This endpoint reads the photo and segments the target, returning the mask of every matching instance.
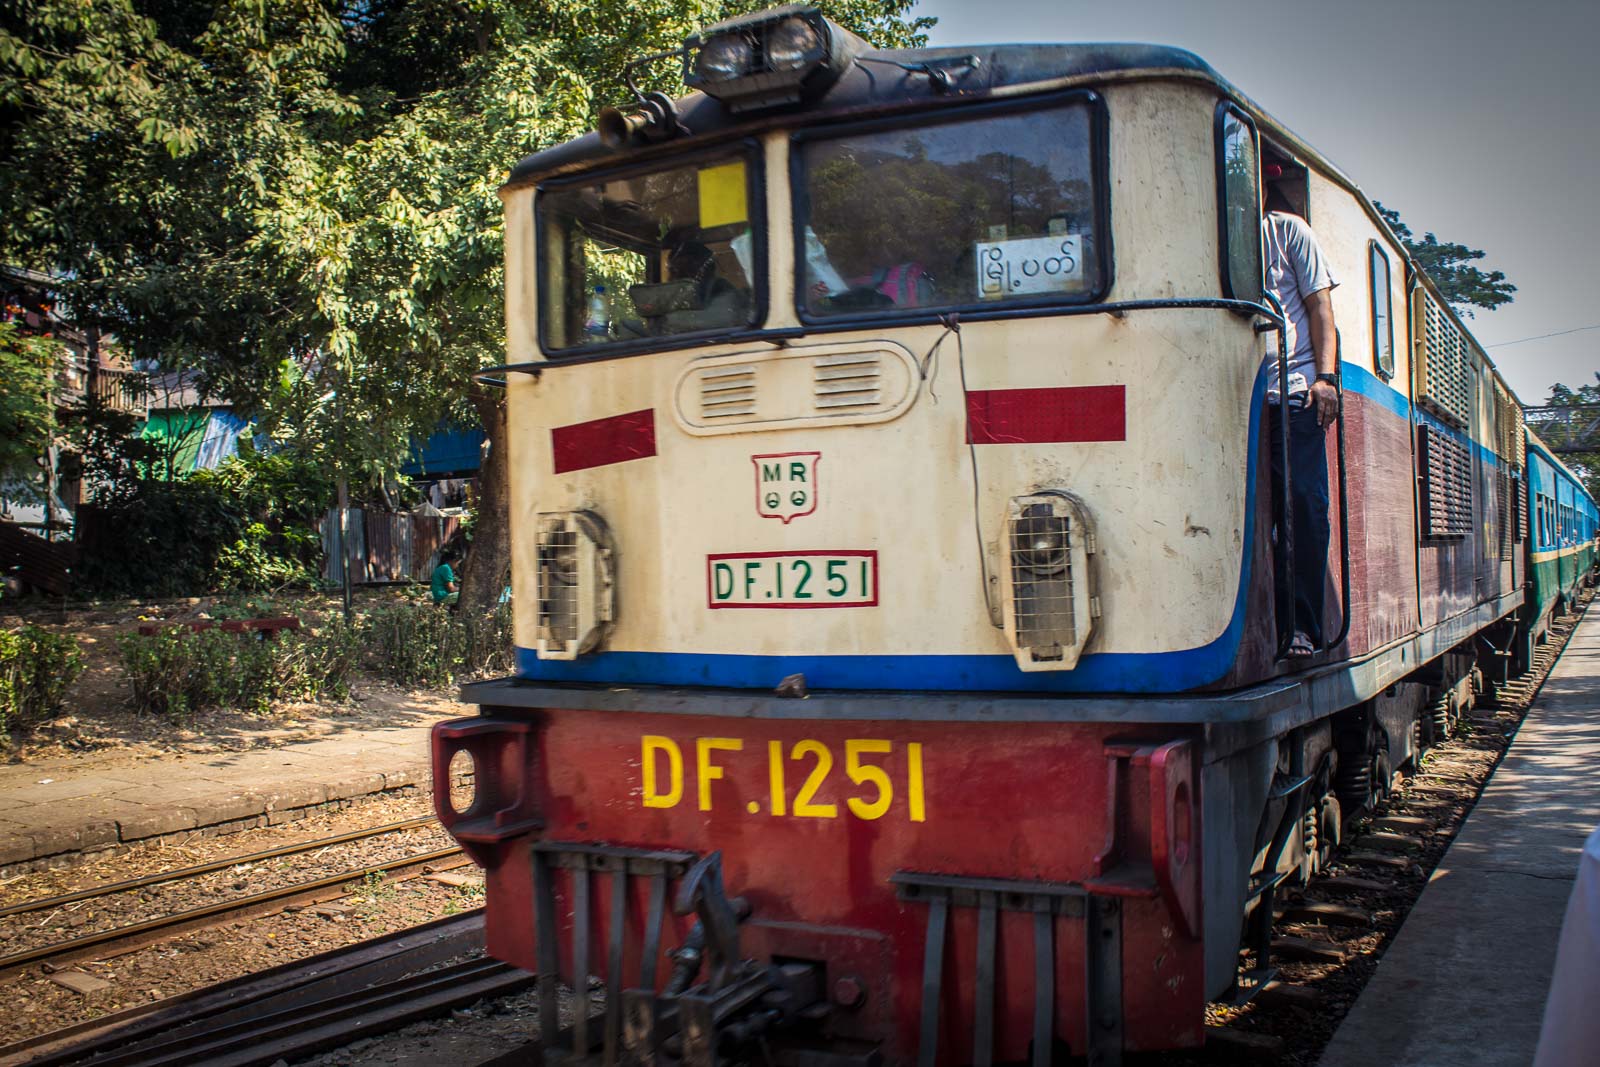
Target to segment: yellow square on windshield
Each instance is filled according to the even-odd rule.
[[[742,160],[702,169],[698,174],[699,222],[702,231],[724,225],[745,222],[747,218],[746,166]]]

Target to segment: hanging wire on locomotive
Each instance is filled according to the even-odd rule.
[[[1191,53],[1144,45],[1023,45],[879,51],[808,8],[792,5],[710,26],[676,53],[692,93],[605,111],[596,132],[524,159],[505,186],[508,405],[518,674],[466,689],[482,713],[433,731],[438,816],[487,872],[489,952],[541,975],[539,1022],[549,1048],[607,1063],[733,1063],[755,1055],[816,1064],[1119,1061],[1123,1052],[1199,1045],[1208,999],[1248,997],[1272,976],[1265,935],[1278,885],[1312,875],[1343,827],[1480,687],[1524,666],[1552,607],[1593,564],[1594,506],[1574,478],[1527,437],[1515,395],[1355,184]],[[1275,510],[1265,396],[1268,366],[1285,359],[1280,316],[1262,290],[1262,160],[1274,162],[1274,193],[1313,223],[1336,273],[1342,409],[1326,440],[1332,477],[1326,641],[1310,658],[1286,658],[1289,583],[1274,581]],[[465,752],[477,772],[471,805],[452,806],[447,770]],[[573,989],[573,1023],[560,1030],[557,981]],[[604,1011],[593,1015],[588,975],[605,982]]]

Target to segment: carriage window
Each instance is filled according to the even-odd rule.
[[[1259,303],[1263,297],[1263,276],[1258,154],[1255,130],[1249,119],[1232,106],[1224,105],[1219,109],[1217,127],[1218,138],[1217,153],[1222,216],[1220,229],[1225,297]]]
[[[1099,231],[1100,195],[1094,131],[1100,116],[1091,102],[1074,102],[1043,110],[911,126],[904,124],[843,136],[802,136],[796,143],[798,297],[804,318],[895,312],[899,310],[1091,301],[1101,294],[1106,274]]]
[[[1375,369],[1387,380],[1394,376],[1394,346],[1392,316],[1392,292],[1389,260],[1377,242],[1369,243],[1371,318]]]
[[[546,350],[568,351],[624,341],[729,330],[754,324],[762,234],[751,210],[758,207],[753,152],[738,156],[542,190],[537,204],[541,237],[541,334]]]

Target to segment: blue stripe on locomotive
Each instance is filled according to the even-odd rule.
[[[1255,533],[1257,448],[1247,449],[1244,552],[1239,585],[1229,623],[1213,641],[1193,649],[1156,653],[1085,653],[1074,670],[1061,672],[1022,672],[1009,655],[794,655],[790,656],[624,651],[600,652],[572,661],[541,660],[532,649],[517,648],[518,673],[524,679],[581,683],[648,684],[767,689],[788,675],[803,672],[810,686],[820,689],[862,689],[885,688],[928,691],[1093,692],[1150,693],[1183,691],[1208,684],[1226,675],[1236,659],[1243,634]],[[1361,367],[1345,365],[1343,386],[1404,421],[1411,418],[1411,405],[1404,395]],[[1265,372],[1257,378],[1250,406],[1249,440],[1255,441],[1264,409]],[[1495,456],[1459,432],[1429,419],[1429,423],[1476,448],[1487,464],[1498,463]]]

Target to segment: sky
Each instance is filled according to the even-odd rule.
[[[1600,196],[1600,60],[1600,0],[1324,0],[1101,0],[922,0],[914,11],[940,19],[930,35],[932,45],[1043,41],[1140,41],[1188,48],[1349,175],[1370,197],[1397,211],[1418,237],[1425,232],[1487,252],[1479,268],[1502,270],[1518,288],[1514,302],[1466,322],[1525,404],[1539,404],[1558,380],[1576,389],[1600,372]]]

